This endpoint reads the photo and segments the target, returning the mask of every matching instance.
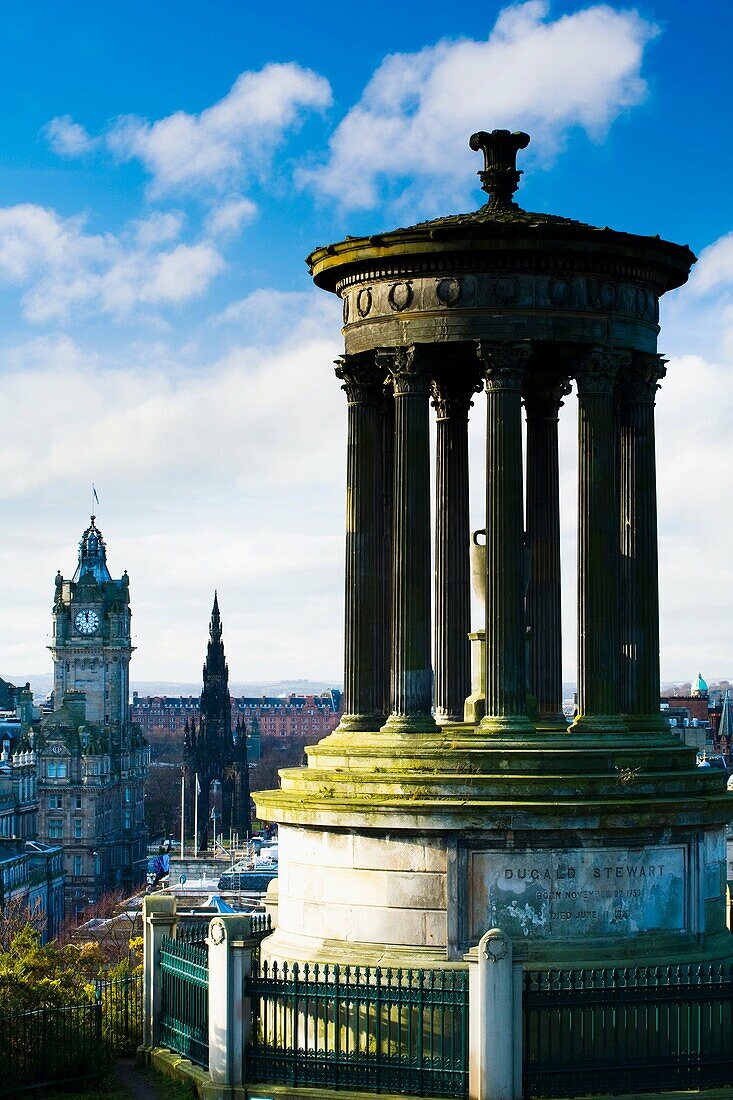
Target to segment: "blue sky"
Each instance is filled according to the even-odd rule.
[[[345,408],[330,366],[340,347],[338,308],[310,286],[303,257],[317,244],[479,204],[476,157],[466,146],[472,129],[522,125],[532,136],[519,198],[528,207],[689,243],[702,259],[690,285],[665,306],[660,349],[673,358],[659,402],[660,514],[664,677],[733,676],[733,631],[730,612],[728,428],[733,407],[729,368],[733,346],[733,228],[730,204],[731,146],[724,128],[732,98],[729,48],[732,16],[723,2],[616,5],[565,3],[422,3],[418,20],[413,7],[375,2],[364,8],[212,2],[25,3],[0,8],[0,380],[4,427],[0,445],[0,674],[44,672],[55,569],[70,573],[88,510],[89,482],[96,481],[112,570],[130,572],[136,631],[135,679],[196,679],[202,655],[212,588],[218,584],[233,677],[340,677]],[[574,403],[570,397],[563,418],[566,675],[574,673]],[[472,427],[474,521],[481,527],[481,414]]]

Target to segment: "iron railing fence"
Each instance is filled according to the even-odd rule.
[[[179,921],[176,925],[176,937],[180,942],[199,944],[205,944],[208,932],[210,918],[208,915],[205,919],[200,919],[185,921]]]
[[[733,983],[729,970],[715,964],[562,971],[525,972],[523,991],[524,1097],[570,1097],[604,1093],[656,1091],[722,1086],[733,1084]]]
[[[0,1077],[0,1096],[12,1097],[21,1092],[47,1086],[57,1086],[98,1077],[104,1054],[102,1043],[102,1006],[97,1002],[65,1007],[48,1007],[34,1011],[0,1017],[0,1043],[2,1070]]]
[[[162,936],[159,958],[162,985],[161,998],[160,1038],[163,1045],[183,1055],[204,1068],[208,1068],[208,950],[206,945],[201,943],[188,943],[180,939]]]
[[[134,1052],[143,1040],[143,983],[142,974],[111,981],[100,980],[95,983],[96,995],[94,1002],[70,1006],[42,1008],[28,1012],[0,1015],[0,1097],[10,1097],[26,1091],[98,1078],[104,1060]]]
[[[468,1086],[468,975],[466,969],[421,970],[355,967],[262,964],[246,984],[252,1007],[252,1042],[246,1053],[247,1081],[341,1088],[465,1098]]]
[[[100,980],[95,983],[97,1000],[101,1007],[102,1017],[102,1038],[105,1052],[108,1057],[132,1056],[143,1041],[143,1015],[144,1011],[143,990],[143,975],[139,974],[114,980]]]

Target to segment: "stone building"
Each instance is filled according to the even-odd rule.
[[[242,720],[247,728],[248,754],[251,762],[259,757],[258,735],[283,740],[293,740],[324,736],[337,727],[342,711],[342,694],[337,688],[318,694],[305,694],[293,693],[283,696],[239,696],[231,698],[232,725]],[[183,730],[187,722],[197,721],[199,717],[199,698],[192,696],[141,696],[133,691],[132,718],[145,735],[174,733]]]
[[[52,939],[57,935],[64,916],[64,885],[65,881],[63,853],[60,846],[47,844],[35,840],[3,839],[0,843],[0,912],[6,912],[13,903],[20,903],[33,919],[33,923],[41,932],[42,943]]]
[[[80,542],[78,565],[70,580],[57,573],[53,609],[54,708],[27,737],[21,748],[35,753],[38,771],[38,838],[63,847],[67,880],[65,911],[79,919],[87,906],[109,889],[129,889],[145,881],[147,833],[144,818],[144,785],[149,759],[148,745],[131,724],[129,706],[129,664],[131,656],[129,581],[126,571],[120,579],[113,579],[108,568],[104,541],[93,517]]]

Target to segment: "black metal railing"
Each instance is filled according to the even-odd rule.
[[[730,1085],[733,1081],[733,981],[728,970],[718,964],[531,972],[524,974],[523,1001],[524,1097],[571,1097],[591,1094],[673,1090]]]
[[[96,992],[97,1000],[101,1007],[102,1019],[102,1039],[105,1052],[108,1057],[132,1056],[143,1041],[143,976],[141,974],[115,980],[107,981],[100,980],[96,982]]]
[[[163,1045],[183,1055],[204,1068],[208,1068],[208,950],[206,944],[188,942],[162,935],[159,957],[161,972],[161,997],[160,1040]]]
[[[393,1092],[463,1098],[468,1094],[468,975],[466,969],[420,970],[353,967],[263,964],[246,983],[252,1007],[252,1042],[246,1054],[247,1081]]]
[[[29,1012],[0,1015],[0,1097],[10,1097],[38,1088],[65,1085],[97,1078],[105,1062],[112,1057],[133,1053],[142,1041],[143,1009],[143,992],[142,975],[110,981],[97,981],[95,1000],[91,1003],[59,1007],[46,1007]]]

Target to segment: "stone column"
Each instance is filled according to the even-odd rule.
[[[620,442],[621,600],[621,708],[632,730],[666,731],[669,726],[660,711],[658,562],[654,406],[658,384],[667,371],[661,356],[640,354],[633,357],[631,365],[620,374],[617,387]]]
[[[393,380],[395,421],[392,526],[392,623],[391,712],[384,729],[396,732],[432,732],[438,728],[431,714],[432,698],[431,640],[429,423],[428,418],[429,378],[422,348],[414,346],[378,351],[378,361],[386,366]]]
[[[470,625],[470,574],[469,551],[470,541],[468,451],[468,415],[472,394],[481,387],[466,379],[465,365],[457,362],[455,371],[432,382],[432,393],[437,422],[436,463],[435,609],[435,716],[438,723],[463,722],[465,701],[471,688],[469,639]]]
[[[527,624],[530,632],[529,689],[537,701],[539,725],[566,728],[562,710],[562,653],[559,473],[558,454],[558,416],[563,397],[571,391],[567,380],[540,376],[535,379],[528,377],[525,384],[525,406],[527,422],[527,536],[531,559],[529,584],[527,594]]]
[[[176,897],[170,895],[154,894],[144,898],[142,911],[143,933],[143,1046],[149,1049],[159,1045],[162,995],[162,972],[160,964],[160,952],[162,936],[175,936],[176,920]]]
[[[380,694],[382,711],[387,716],[391,710],[392,599],[392,548],[395,408],[391,375],[385,383],[383,393],[382,446],[382,519],[383,526],[381,568],[381,602],[379,607],[380,629],[382,633]]]
[[[617,372],[627,357],[603,347],[595,347],[582,354],[576,371],[579,417],[578,570],[578,713],[572,728],[579,732],[623,732],[627,729],[620,714],[619,607],[618,562],[619,531],[614,400],[614,384]]]
[[[243,1084],[246,1053],[250,1042],[251,1020],[251,1007],[247,996],[246,983],[251,974],[252,952],[258,944],[251,934],[251,916],[236,914],[215,916],[210,922],[208,933],[208,1000],[209,1076],[214,1084],[230,1089]]]
[[[493,733],[531,733],[535,728],[526,715],[526,678],[525,569],[521,408],[521,392],[525,366],[531,353],[530,345],[489,345],[479,342],[477,355],[484,362],[487,395],[486,618],[486,713],[481,723],[482,730]]]
[[[381,375],[372,358],[350,356],[339,359],[336,371],[348,400],[345,611],[344,713],[340,723],[341,729],[378,731],[384,721],[383,674],[383,651],[387,644],[380,608],[383,571],[383,444],[382,439],[383,405]]]

